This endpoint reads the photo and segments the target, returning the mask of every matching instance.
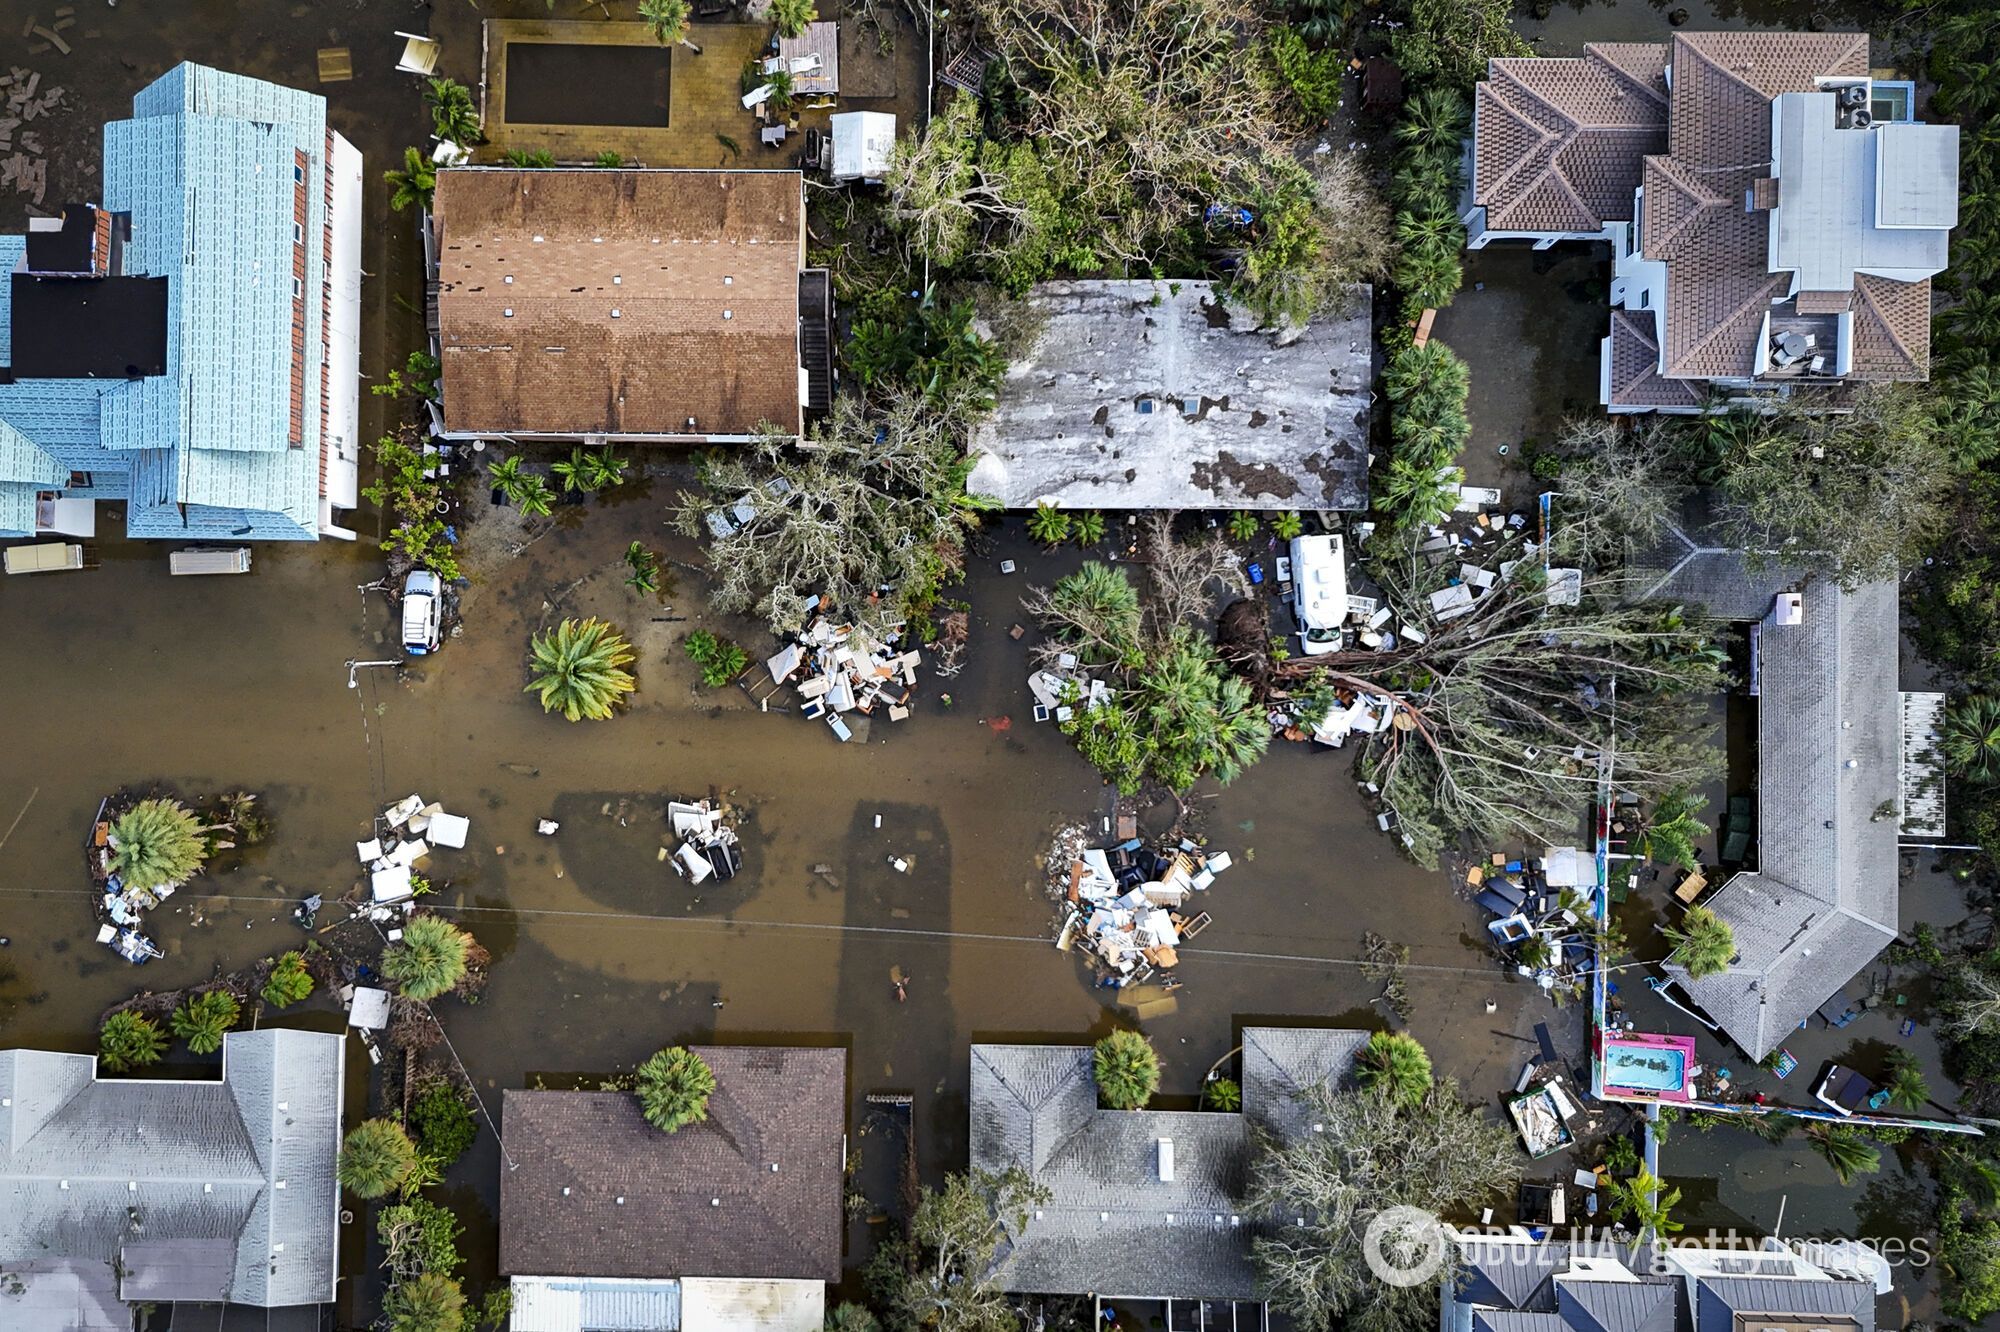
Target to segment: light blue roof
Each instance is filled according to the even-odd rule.
[[[140,538],[224,534],[266,539],[315,540],[320,496],[323,233],[327,215],[325,102],[317,95],[184,63],[134,97],[134,118],[104,126],[103,207],[133,215],[125,272],[168,279],[165,374],[136,381],[56,380],[0,385],[0,418],[72,469],[130,476],[129,534]],[[298,443],[293,443],[290,395],[294,299],[303,307],[305,360]],[[295,233],[295,168],[303,152],[307,206],[302,231]],[[22,238],[0,236],[0,268],[10,269],[24,246]],[[302,241],[305,275],[295,298],[292,266]],[[0,293],[0,333],[6,330],[6,297]]]
[[[30,535],[34,531],[36,498],[39,491],[60,486],[68,481],[70,470],[24,435],[0,419],[0,535]]]

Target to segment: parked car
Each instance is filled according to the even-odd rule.
[[[436,651],[440,642],[442,587],[437,575],[430,570],[416,569],[409,572],[404,585],[402,604],[402,634],[404,651],[411,655],[425,655]]]

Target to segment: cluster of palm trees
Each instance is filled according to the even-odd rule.
[[[1425,88],[1409,99],[1392,134],[1399,150],[1389,192],[1395,211],[1395,231],[1400,253],[1393,271],[1393,281],[1404,297],[1404,312],[1413,322],[1417,313],[1449,304],[1462,282],[1460,258],[1467,237],[1457,209],[1461,177],[1461,151],[1469,120],[1465,99],[1455,89],[1442,85]]]
[[[550,473],[560,482],[563,493],[591,494],[621,484],[631,461],[617,457],[607,448],[588,448],[576,445],[569,455],[550,464]],[[557,493],[541,475],[526,471],[523,455],[516,454],[494,460],[489,466],[489,482],[505,499],[527,517],[548,516]]]
[[[1470,437],[1468,367],[1445,344],[1433,339],[1420,346],[1412,345],[1394,354],[1385,372],[1384,389],[1390,401],[1392,447],[1385,475],[1376,489],[1374,507],[1379,517],[1403,532],[1416,532],[1452,510],[1463,472],[1452,464]]]
[[[1051,549],[1072,540],[1079,546],[1087,548],[1102,541],[1107,530],[1103,513],[1093,510],[1070,512],[1042,502],[1027,517],[1027,530],[1034,539]]]

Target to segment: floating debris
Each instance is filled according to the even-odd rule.
[[[671,861],[676,872],[698,886],[713,876],[725,880],[735,877],[742,865],[740,842],[733,828],[725,823],[726,812],[708,800],[696,802],[669,801],[667,815],[674,837],[681,842]]]
[[[900,649],[900,631],[880,638],[852,624],[836,624],[823,615],[815,617],[798,638],[767,660],[767,669],[773,686],[792,684],[800,700],[800,712],[810,719],[823,719],[843,743],[853,737],[843,713],[870,716],[881,707],[892,721],[907,720],[922,658],[919,651]]]
[[[1055,940],[1059,951],[1079,951],[1090,958],[1100,986],[1119,988],[1157,982],[1170,991],[1179,981],[1168,974],[1179,964],[1178,949],[1212,923],[1207,911],[1186,911],[1189,898],[1208,890],[1233,861],[1228,852],[1205,853],[1186,840],[1162,850],[1150,850],[1136,837],[1107,848],[1083,848],[1082,830],[1073,824],[1058,831],[1048,862],[1052,890],[1059,878],[1061,906]]]

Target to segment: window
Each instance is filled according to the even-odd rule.
[[[292,281],[294,300],[302,299],[303,295],[303,284],[301,279],[294,277]]]
[[[294,241],[295,245],[303,245],[303,226],[295,221],[294,228]]]
[[[82,489],[90,489],[94,487],[93,474],[87,471],[72,471],[66,488],[73,490]]]

